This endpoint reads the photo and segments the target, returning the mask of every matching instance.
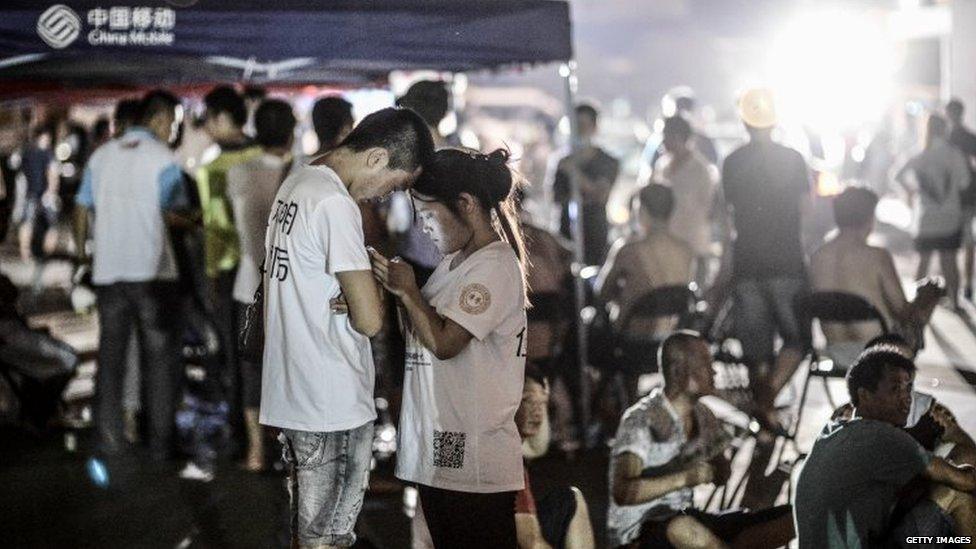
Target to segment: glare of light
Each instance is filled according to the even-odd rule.
[[[677,111],[677,107],[675,99],[669,94],[667,94],[662,98],[661,105],[661,109],[663,117],[672,117]]]
[[[622,204],[615,204],[609,207],[609,219],[612,224],[621,225],[627,223],[630,218],[630,213],[629,208]]]
[[[60,175],[65,178],[71,179],[76,175],[77,171],[75,164],[68,162],[64,162],[66,163],[61,164]]]
[[[876,119],[881,116],[893,90],[893,77],[896,67],[893,44],[884,35],[879,21],[854,11],[829,10],[806,13],[786,25],[771,48],[768,66],[770,82],[776,93],[780,119],[796,121],[822,131],[838,130]]]
[[[570,121],[568,117],[564,116],[560,118],[560,119],[557,125],[557,130],[560,135],[569,137],[570,133]]]
[[[864,161],[866,153],[865,149],[862,145],[858,144],[851,148],[851,157],[854,161],[859,163]]]
[[[819,172],[817,179],[817,194],[821,197],[829,197],[837,195],[842,191],[842,185],[837,175],[831,172]]]
[[[889,197],[881,198],[876,209],[876,217],[879,222],[907,231],[911,229],[913,218],[913,214],[911,208],[903,201],[899,199]]]
[[[447,136],[455,133],[458,127],[458,121],[456,113],[452,111],[447,114],[440,122],[437,127],[438,133],[443,136]]]
[[[86,466],[89,477],[95,485],[101,488],[107,488],[109,481],[109,474],[106,466],[101,460],[94,458],[90,458],[87,463]]]
[[[460,134],[460,138],[461,144],[465,147],[476,150],[480,149],[480,140],[475,132],[469,129],[464,129]]]
[[[308,130],[301,135],[300,139],[302,152],[307,156],[311,156],[317,152],[319,148],[319,141],[317,136],[313,130]]]
[[[72,148],[70,144],[66,143],[61,143],[57,145],[55,151],[55,155],[58,160],[63,162],[69,159],[72,152]]]

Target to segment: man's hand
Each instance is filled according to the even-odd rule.
[[[330,303],[329,301],[331,311],[335,314],[348,314],[349,308],[344,295],[340,293],[337,297],[330,299]]]
[[[711,463],[707,462],[696,462],[693,466],[686,471],[687,485],[688,487],[692,487],[713,482],[716,476],[715,469]]]
[[[949,431],[957,426],[956,420],[952,413],[946,408],[940,404],[934,402],[930,411],[932,417],[935,422],[942,426],[945,431]]]
[[[399,258],[388,259],[374,249],[368,249],[372,263],[372,268],[374,276],[380,284],[394,295],[401,298],[419,292],[413,268]]]

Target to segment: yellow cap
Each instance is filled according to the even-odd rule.
[[[766,88],[755,88],[746,91],[739,99],[738,108],[740,117],[745,124],[752,127],[762,129],[771,127],[775,125],[777,121],[775,105],[772,91]]]

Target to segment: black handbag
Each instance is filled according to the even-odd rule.
[[[238,334],[238,356],[244,360],[258,363],[262,362],[265,338],[264,325],[264,288],[265,270],[263,262],[259,269],[261,280],[254,294],[252,301],[246,308],[244,318]],[[287,177],[291,170],[292,163],[290,159],[284,166],[280,175],[279,186]]]

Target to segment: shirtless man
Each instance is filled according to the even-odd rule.
[[[610,316],[612,321],[619,322],[627,317],[631,306],[642,296],[656,288],[675,285],[686,285],[691,282],[694,253],[687,244],[670,233],[669,226],[675,203],[673,190],[669,187],[659,184],[651,184],[641,189],[635,215],[639,221],[640,230],[636,237],[622,238],[615,243],[596,280],[596,291],[603,303],[614,303],[616,312]],[[673,321],[669,319],[648,322],[637,321],[630,323],[630,330],[637,333],[663,334],[673,330]]]
[[[907,300],[891,255],[886,249],[868,244],[867,240],[874,227],[874,211],[879,198],[873,191],[859,187],[850,187],[834,199],[833,206],[835,221],[839,229],[837,236],[819,248],[812,257],[810,268],[812,285],[815,291],[841,291],[861,296],[877,308],[892,331],[902,334],[916,349],[920,342],[922,330],[930,318],[941,291],[936,282],[928,282],[919,288],[918,297],[912,302]],[[855,323],[851,324],[827,324],[823,328],[828,344],[828,356],[846,365],[852,363],[867,341],[879,334],[877,323]]]

